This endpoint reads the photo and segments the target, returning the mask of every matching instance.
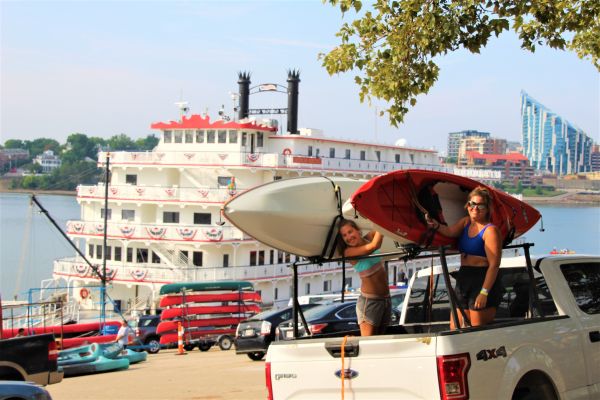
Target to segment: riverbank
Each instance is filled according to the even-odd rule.
[[[55,195],[72,196],[76,196],[76,191],[58,190],[42,190],[20,189],[10,189],[9,186],[12,179],[10,178],[2,178],[0,181],[0,193],[13,193],[34,194]]]
[[[563,204],[576,205],[600,206],[600,193],[576,192],[569,192],[561,195],[550,197],[524,197],[523,200],[530,204],[565,205]]]

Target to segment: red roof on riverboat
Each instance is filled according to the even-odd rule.
[[[242,129],[257,130],[271,132],[276,132],[278,127],[273,127],[257,124],[256,121],[241,122],[231,121],[217,120],[211,123],[208,115],[204,118],[200,115],[194,114],[189,117],[183,116],[181,121],[171,121],[167,123],[159,122],[151,124],[151,129],[231,129]]]

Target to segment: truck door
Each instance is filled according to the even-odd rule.
[[[600,398],[600,262],[585,262],[581,263],[570,263],[561,265],[561,270],[566,280],[573,295],[580,312],[580,319],[582,326],[582,340],[588,376],[588,382],[590,393],[590,398]]]

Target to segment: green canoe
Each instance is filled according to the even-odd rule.
[[[160,295],[181,293],[182,291],[199,292],[209,291],[244,290],[253,290],[253,286],[252,283],[245,281],[215,281],[213,282],[191,282],[167,284],[161,287],[160,291]]]

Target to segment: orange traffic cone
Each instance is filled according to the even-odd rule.
[[[177,329],[178,335],[178,351],[175,355],[185,355],[187,354],[184,350],[183,344],[184,328],[181,323],[182,322],[178,322],[178,331]]]

